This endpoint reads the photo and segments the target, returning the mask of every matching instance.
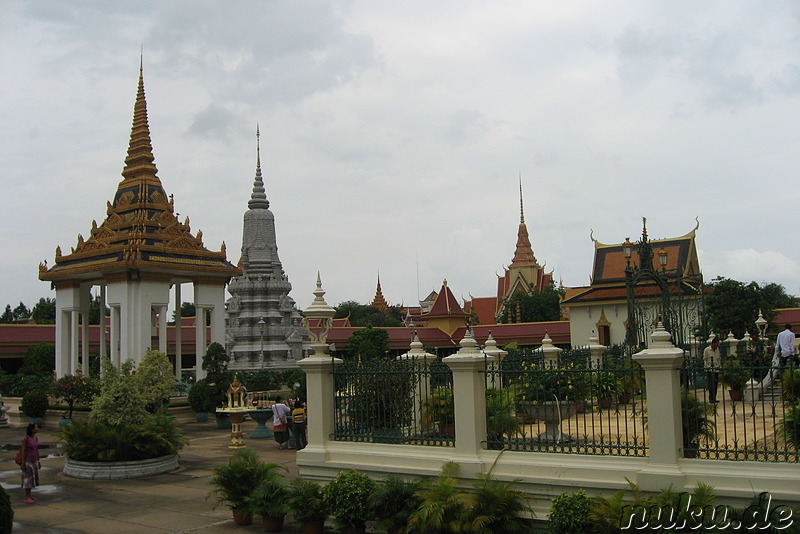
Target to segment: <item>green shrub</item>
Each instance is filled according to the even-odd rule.
[[[795,448],[795,450],[800,449],[800,401],[797,402],[786,409],[782,418],[778,423],[777,428],[778,434],[783,436],[787,444]]]
[[[381,531],[392,532],[400,532],[407,523],[410,516],[420,503],[420,499],[417,493],[421,489],[422,480],[406,481],[396,475],[390,475],[378,482],[375,489],[368,499],[370,514],[376,521],[378,527]]]
[[[352,469],[348,471],[342,471],[323,488],[323,498],[325,503],[334,517],[337,530],[341,531],[347,529],[364,527],[366,521],[370,519],[369,508],[367,502],[370,495],[375,490],[375,483],[367,475]]]
[[[584,490],[582,489],[572,493],[564,492],[552,500],[547,526],[548,530],[551,534],[569,534],[590,532],[592,524],[589,518],[589,513],[592,507],[592,500],[586,495]]]
[[[99,385],[97,380],[92,377],[81,376],[80,374],[72,375],[67,374],[63,376],[51,384],[50,388],[50,392],[58,401],[67,404],[67,409],[65,413],[66,418],[72,418],[72,413],[77,403],[90,403],[94,396],[99,393]]]
[[[264,517],[284,517],[289,511],[288,499],[289,495],[287,488],[288,484],[286,479],[278,472],[278,469],[287,470],[284,465],[275,463],[262,464],[264,476],[260,483],[246,499],[246,505],[248,509]]]
[[[62,429],[58,439],[63,443],[63,452],[74,460],[96,462],[112,462],[150,459],[177,453],[186,443],[181,430],[175,422],[174,418],[169,416],[163,408],[156,414],[146,417],[142,424],[123,424],[113,425],[93,419],[78,419]]]
[[[225,394],[219,391],[217,387],[210,384],[207,379],[201,379],[191,386],[188,393],[188,401],[191,408],[198,413],[215,413],[217,408],[221,406],[225,400]]]
[[[26,393],[22,398],[20,408],[28,417],[44,417],[49,406],[49,402],[47,394],[44,390],[34,390]]]
[[[489,474],[482,474],[474,485],[475,491],[468,509],[468,531],[476,534],[513,533],[528,532],[533,524],[528,515],[532,516],[533,512],[528,503],[528,497],[516,487],[520,479],[510,482],[501,481],[494,478]]]
[[[148,349],[144,358],[138,366],[134,378],[138,383],[147,413],[155,413],[162,406],[168,403],[175,383],[174,370],[169,358],[162,352]]]
[[[12,508],[10,498],[7,492],[0,485],[0,534],[10,534],[12,531],[14,512]]]
[[[47,390],[52,382],[52,374],[48,375],[8,374],[0,370],[0,395],[11,397],[23,397],[27,392],[37,390]]]
[[[407,533],[423,534],[436,533],[446,534],[464,532],[468,527],[465,521],[469,497],[462,490],[457,487],[457,480],[453,477],[458,467],[456,463],[450,462],[445,465],[437,478],[425,481],[419,494],[420,504],[409,518]]]
[[[781,384],[783,399],[785,403],[794,404],[800,401],[800,369],[796,368],[792,369],[788,369],[784,371],[781,377],[782,385]]]
[[[325,520],[328,515],[328,509],[323,497],[323,487],[316,483],[302,478],[297,478],[291,481],[288,501],[288,505],[290,512],[296,521],[300,522],[317,521]]]
[[[267,476],[272,468],[268,464],[264,464],[260,461],[257,453],[249,448],[243,447],[236,450],[233,455],[229,458],[228,463],[215,466],[210,481],[212,488],[207,498],[215,498],[215,507],[222,503],[230,508],[242,511],[250,511],[247,499],[254,488],[258,487]]]
[[[130,359],[126,360],[119,368],[113,366],[107,358],[103,367],[103,374],[100,381],[100,394],[93,399],[91,417],[97,421],[110,426],[125,425],[142,425],[147,418],[146,401],[140,386],[140,382],[133,374],[135,363]],[[119,401],[124,398],[124,402]]]

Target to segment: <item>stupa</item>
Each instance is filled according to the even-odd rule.
[[[229,369],[276,369],[296,367],[296,362],[303,358],[303,345],[308,333],[301,323],[301,316],[289,294],[292,287],[279,259],[276,236],[274,214],[270,211],[262,176],[260,157],[260,133],[257,127],[257,157],[256,170],[252,193],[244,217],[240,266],[243,274],[233,278],[227,287],[232,296],[227,302],[226,350],[231,359]]]

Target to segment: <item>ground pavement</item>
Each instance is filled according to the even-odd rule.
[[[14,462],[15,450],[7,449],[6,444],[18,445],[24,433],[24,427],[0,427],[0,484],[10,495],[14,514],[14,533],[101,533],[128,534],[185,533],[196,532],[202,534],[264,532],[258,516],[252,526],[235,526],[229,509],[223,506],[213,509],[213,500],[205,500],[210,488],[209,483],[212,466],[226,462],[233,450],[228,448],[230,431],[217,430],[214,421],[206,423],[181,423],[189,443],[180,453],[180,468],[170,473],[146,478],[111,481],[73,479],[62,475],[64,460],[57,446],[55,423],[49,424],[39,432],[42,469],[40,475],[41,486],[32,491],[38,503],[30,505],[24,503],[24,495],[20,485],[20,469]],[[288,469],[287,477],[298,476],[294,450],[278,450],[273,439],[247,439],[256,424],[251,421],[244,423],[245,443],[258,452],[263,461],[284,464]],[[298,533],[301,529],[287,517],[283,532]]]

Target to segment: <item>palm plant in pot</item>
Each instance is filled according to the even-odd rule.
[[[751,373],[747,368],[743,367],[740,361],[735,358],[726,360],[723,364],[720,375],[721,381],[729,387],[729,395],[732,401],[742,400],[743,396],[743,392],[747,384],[751,377]]]
[[[600,371],[594,375],[592,386],[593,392],[597,398],[599,407],[605,409],[611,407],[615,398],[623,392],[623,384],[619,377],[618,373],[610,371]]]
[[[508,533],[529,532],[533,522],[528,518],[534,514],[530,506],[526,494],[518,489],[517,484],[521,479],[509,482],[501,481],[493,477],[491,473],[481,474],[474,485],[475,491],[468,509],[469,527],[467,531],[477,534],[492,534],[496,532]]]
[[[287,503],[289,512],[301,525],[301,534],[322,534],[324,530],[324,524],[328,514],[328,508],[323,498],[323,487],[312,481],[301,478],[296,478],[290,482],[289,494]]]
[[[267,475],[270,468],[259,460],[257,453],[251,449],[244,447],[236,450],[227,463],[215,466],[210,481],[212,488],[207,498],[215,498],[215,507],[223,503],[231,509],[234,521],[237,525],[248,525],[252,523],[253,511],[248,501],[251,492],[260,485]]]
[[[422,484],[421,480],[405,480],[396,475],[390,475],[378,482],[374,492],[369,496],[368,505],[377,527],[388,534],[400,534],[404,532],[410,516],[419,505],[420,501],[418,494]]]
[[[253,512],[262,516],[262,524],[266,532],[278,532],[282,530],[285,516],[289,511],[288,501],[289,495],[287,491],[288,483],[284,477],[277,471],[281,469],[287,471],[285,465],[274,463],[261,464],[263,478],[259,484],[245,500],[247,508]]]
[[[694,395],[684,390],[681,397],[681,411],[684,457],[697,457],[701,441],[708,441],[716,438],[716,427],[713,419],[716,412],[716,405],[700,400]]]
[[[515,411],[515,399],[516,395],[513,388],[504,389],[488,388],[486,392],[487,420],[487,445],[489,449],[502,449],[505,441],[518,431],[522,423],[522,418]]]

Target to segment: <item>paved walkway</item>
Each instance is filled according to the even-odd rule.
[[[57,446],[54,424],[40,431],[42,466],[40,474],[41,486],[32,491],[38,503],[31,505],[25,504],[23,491],[20,486],[20,471],[14,460],[16,451],[7,449],[3,444],[18,444],[24,434],[24,427],[0,427],[0,483],[10,496],[15,515],[13,533],[90,533],[141,534],[197,532],[202,534],[264,532],[258,516],[252,526],[235,526],[229,509],[223,506],[213,509],[213,501],[207,499],[212,466],[226,462],[232,450],[228,448],[229,431],[217,430],[214,421],[206,423],[181,423],[189,443],[180,454],[180,468],[172,473],[139,479],[112,481],[81,480],[65,477],[62,473],[64,461]],[[244,426],[246,444],[258,452],[263,461],[281,463],[288,467],[288,477],[296,477],[295,450],[277,450],[273,439],[247,439],[256,424],[249,420]],[[288,517],[282,532],[299,533],[301,528]]]

